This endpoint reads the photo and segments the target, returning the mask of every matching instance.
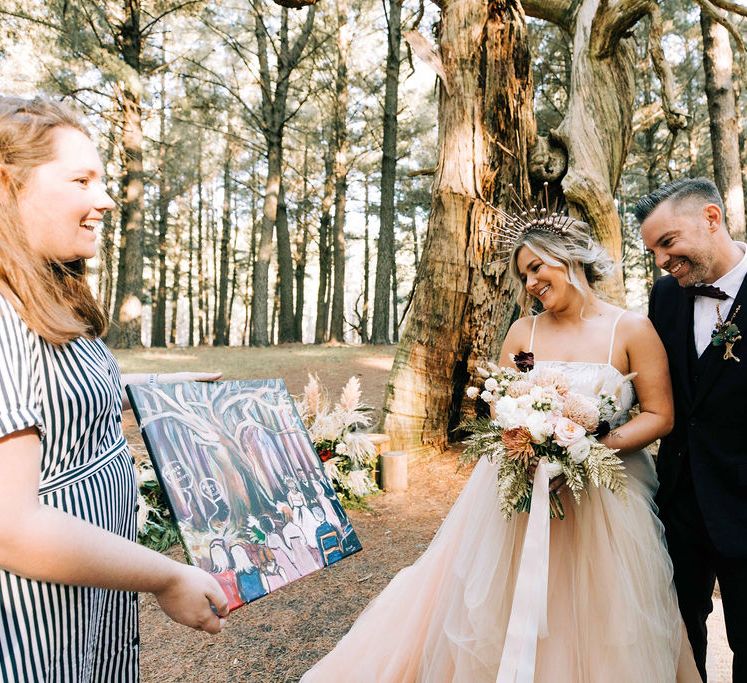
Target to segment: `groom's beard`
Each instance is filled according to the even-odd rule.
[[[680,262],[684,261],[682,268],[687,269],[687,273],[679,277],[672,275],[677,279],[679,286],[686,287],[701,283],[708,276],[714,259],[707,251],[703,250],[691,254],[686,257],[674,257],[671,264],[668,262],[662,269],[671,273],[670,268]]]

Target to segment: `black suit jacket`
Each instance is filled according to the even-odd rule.
[[[732,349],[742,362],[723,359],[724,347],[709,345],[699,359],[695,350],[693,328],[693,304],[673,277],[665,276],[657,281],[652,290],[649,305],[649,315],[667,351],[674,395],[675,425],[671,434],[663,439],[657,462],[660,485],[657,500],[663,519],[672,503],[680,476],[692,476],[697,501],[709,535],[717,550],[725,556],[747,558],[747,279],[743,281],[732,309],[724,319],[731,319],[737,305],[742,305],[734,320],[745,337]]]

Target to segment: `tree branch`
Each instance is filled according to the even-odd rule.
[[[618,45],[644,16],[648,15],[657,5],[656,0],[621,0],[612,6],[606,1],[600,3],[592,25],[591,42],[594,53],[601,58],[610,57],[616,50]]]
[[[712,4],[728,12],[731,12],[743,16],[747,17],[747,6],[745,6],[736,2],[731,2],[728,0],[711,0]]]
[[[536,18],[548,21],[568,31],[570,30],[571,18],[575,4],[574,0],[522,0],[522,7],[527,15]]]
[[[701,7],[701,10],[715,22],[723,26],[729,32],[736,42],[739,49],[744,52],[745,50],[745,44],[739,32],[734,25],[730,22],[728,18],[719,11],[720,6],[719,2],[723,3],[725,0],[720,0],[717,2],[712,2],[709,0],[695,0],[697,4]],[[742,8],[742,16],[747,16],[745,8]],[[725,3],[730,5],[733,3]]]
[[[649,44],[649,50],[655,72],[661,83],[662,99],[662,104],[668,128],[674,134],[679,130],[684,130],[687,126],[687,118],[685,113],[675,111],[674,106],[675,101],[673,73],[662,48],[663,32],[663,23],[660,8],[656,6],[651,9],[651,22]]]
[[[64,27],[24,13],[18,13],[6,10],[0,9],[0,16],[4,15],[16,18],[46,27],[60,33],[64,33]]]
[[[187,6],[201,3],[204,0],[187,0],[171,7],[152,19],[149,23],[141,29],[141,35],[145,37],[149,34],[150,30],[163,18],[172,13],[180,10]]]
[[[312,31],[316,10],[316,5],[311,5],[308,10],[304,26],[291,48],[289,58],[289,71],[295,68],[308,41]]]

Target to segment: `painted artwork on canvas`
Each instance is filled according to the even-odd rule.
[[[228,596],[231,609],[258,598],[294,580],[361,550],[361,545],[335,493],[283,381],[271,380],[191,383],[127,386],[127,390],[153,464],[177,524],[190,562],[213,573]]]

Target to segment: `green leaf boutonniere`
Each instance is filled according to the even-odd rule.
[[[733,353],[733,345],[742,339],[741,332],[738,327],[733,321],[742,306],[737,306],[730,320],[725,321],[722,319],[719,306],[717,304],[717,325],[712,334],[711,338],[711,342],[715,347],[725,346],[725,351],[723,357],[724,360],[732,359],[739,363],[741,359]]]

